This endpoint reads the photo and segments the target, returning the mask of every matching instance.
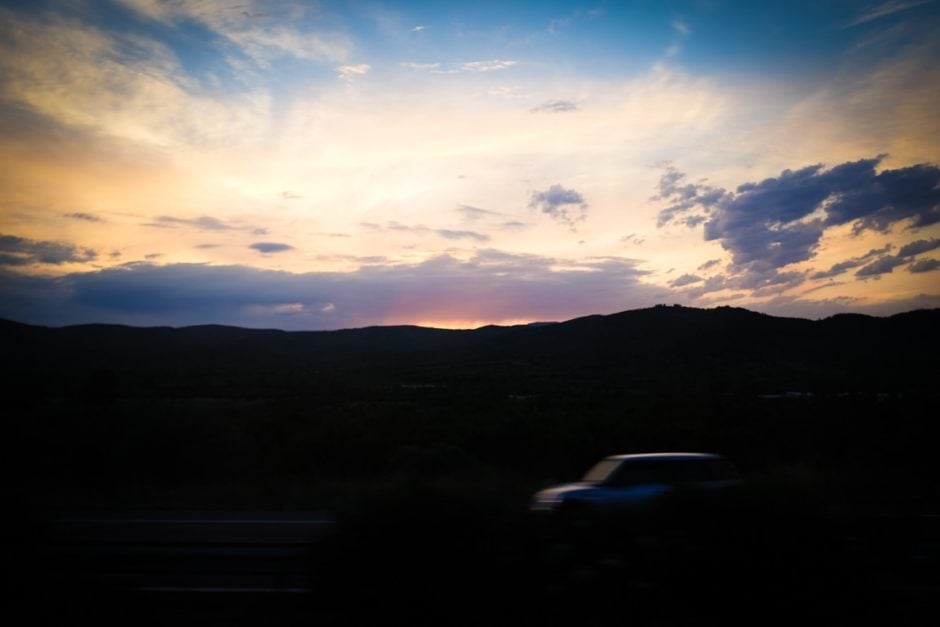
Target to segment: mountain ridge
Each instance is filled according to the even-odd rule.
[[[9,380],[85,376],[81,372],[110,371],[123,374],[147,371],[166,379],[184,379],[202,372],[264,371],[290,373],[310,371],[371,372],[369,376],[443,378],[470,376],[521,378],[546,377],[562,380],[609,381],[611,385],[655,386],[694,385],[731,389],[746,385],[810,388],[932,389],[936,378],[940,309],[917,310],[882,318],[862,315],[834,316],[820,320],[776,317],[736,307],[702,309],[665,305],[604,315],[592,315],[548,325],[486,326],[471,330],[449,330],[410,325],[380,326],[330,331],[290,331],[207,325],[174,328],[95,324],[54,328],[0,320],[0,340],[8,357],[3,368]]]

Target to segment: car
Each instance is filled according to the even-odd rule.
[[[637,511],[659,502],[665,497],[680,491],[716,490],[737,485],[740,481],[737,470],[731,462],[719,455],[707,453],[669,452],[637,454],[615,455],[604,458],[590,469],[579,482],[558,485],[540,491],[532,498],[530,510],[551,513],[559,516],[573,514],[596,514]]]

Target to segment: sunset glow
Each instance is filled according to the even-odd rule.
[[[735,305],[775,314],[817,318],[845,311],[882,314],[940,305],[940,44],[936,36],[940,2],[719,3],[376,3],[113,0],[0,2],[0,317],[38,324],[105,322],[145,325],[231,324],[292,329],[334,329],[380,324],[413,324],[457,328],[551,320],[671,303],[702,307]]]

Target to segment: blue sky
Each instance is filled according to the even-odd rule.
[[[567,318],[671,302],[695,306],[737,305],[776,314],[821,317],[846,310],[882,314],[940,304],[940,169],[938,1],[752,3],[748,2],[424,3],[173,0],[0,2],[0,316],[34,323],[225,324],[303,329],[408,323],[453,327]]]

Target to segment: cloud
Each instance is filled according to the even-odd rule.
[[[812,279],[821,279],[834,277],[850,269],[860,266],[870,259],[888,253],[891,249],[893,245],[889,244],[884,247],[879,249],[873,249],[864,255],[839,262],[831,266],[829,270],[817,272],[811,276]]]
[[[490,240],[490,236],[472,231],[462,230],[436,229],[435,233],[447,239],[471,239],[482,242],[486,242]]]
[[[924,273],[940,269],[940,260],[932,258],[927,258],[915,262],[908,266],[908,271],[912,273]]]
[[[631,243],[638,246],[643,244],[647,240],[643,237],[642,237],[635,233],[630,234],[625,236],[620,237],[620,242],[625,243]]]
[[[671,23],[672,27],[678,34],[682,36],[686,36],[690,34],[691,30],[687,23],[683,21],[678,19],[674,19]]]
[[[74,212],[72,213],[62,214],[66,217],[78,220],[86,221],[91,222],[103,222],[103,219],[96,215],[88,213],[82,212]]]
[[[117,0],[142,16],[172,27],[187,27],[194,23],[207,28],[218,36],[218,41],[233,45],[259,65],[264,66],[281,57],[291,57],[307,61],[332,62],[346,60],[353,46],[349,38],[342,31],[311,29],[303,18],[303,9],[299,5],[263,3],[264,11],[245,10],[244,5],[233,5],[223,0],[177,0],[171,3],[160,0]],[[280,24],[292,24],[288,28]]]
[[[855,276],[859,278],[877,278],[882,274],[891,273],[894,268],[905,263],[905,260],[896,256],[886,256],[876,260],[869,264],[864,266],[855,273]]]
[[[847,27],[852,27],[882,18],[919,6],[932,2],[934,0],[890,0],[879,5],[873,6],[868,8],[855,18],[848,23]]]
[[[466,62],[460,65],[458,69],[469,72],[489,72],[503,70],[516,65],[518,61],[506,60],[493,59],[495,60]]]
[[[929,240],[917,240],[904,245],[899,249],[897,254],[892,256],[887,254],[894,246],[889,244],[879,249],[873,249],[864,255],[850,259],[834,264],[828,271],[814,273],[811,278],[815,279],[830,278],[838,275],[848,270],[862,265],[870,259],[877,257],[874,261],[870,262],[855,273],[857,278],[876,278],[881,275],[892,272],[894,268],[912,261],[911,257],[940,248],[940,239],[933,238]],[[931,263],[913,262],[909,268],[913,273],[929,271]],[[915,265],[919,269],[912,269]],[[931,260],[922,260],[928,262]]]
[[[415,25],[411,30],[411,32],[420,32],[428,29],[429,27],[426,25]]]
[[[402,62],[400,65],[405,68],[422,71],[426,71],[439,70],[442,64],[438,63],[424,63],[406,62]]]
[[[695,283],[701,282],[704,280],[700,277],[695,275],[688,274],[685,274],[670,282],[671,287],[681,287]]]
[[[371,231],[386,232],[398,232],[415,234],[421,236],[432,234],[436,235],[445,239],[455,240],[462,239],[471,239],[482,242],[490,241],[490,236],[475,231],[465,230],[457,230],[441,228],[436,229],[428,227],[424,225],[409,225],[393,221],[389,221],[384,224],[364,222],[359,225]]]
[[[79,263],[91,261],[97,258],[97,252],[90,248],[83,248],[67,243],[47,241],[39,241],[11,235],[0,234],[0,266],[24,266],[37,264],[60,265],[66,263]]]
[[[537,209],[548,215],[553,219],[569,226],[573,231],[577,223],[586,220],[588,204],[580,193],[572,189],[567,189],[558,184],[554,184],[546,190],[541,192],[537,191],[530,194],[529,208]]]
[[[137,29],[113,29],[109,31],[49,12],[37,12],[32,16],[0,9],[0,72],[5,77],[0,85],[0,97],[14,106],[70,128],[101,136],[101,142],[132,141],[140,148],[148,147],[163,149],[184,144],[220,141],[231,147],[234,138],[247,143],[261,134],[271,100],[261,89],[245,89],[221,99],[216,92],[204,89],[199,79],[187,73],[171,46],[144,35]],[[223,51],[213,50],[212,57],[220,64],[227,58]]]
[[[367,64],[359,64],[355,65],[345,65],[337,67],[338,77],[339,78],[348,82],[366,74],[371,70],[371,66]]]
[[[939,248],[940,248],[940,239],[936,238],[933,238],[929,240],[917,240],[901,247],[898,252],[898,257],[910,257]]]
[[[698,270],[703,271],[708,270],[720,264],[720,259],[713,259],[705,262],[698,267]]]
[[[235,228],[217,218],[209,216],[202,216],[194,218],[181,218],[170,216],[158,216],[154,222],[144,224],[147,226],[161,228],[175,228],[178,226],[186,226],[193,227],[199,230],[210,230],[214,231],[229,230]]]
[[[488,218],[502,218],[506,217],[504,214],[488,210],[467,205],[458,205],[456,210],[463,215],[465,221],[470,222],[476,222]]]
[[[287,244],[274,242],[259,242],[255,243],[252,243],[249,247],[264,254],[283,252],[291,250],[295,250],[293,246]]]
[[[827,170],[821,165],[812,165],[796,170],[784,170],[779,176],[739,185],[734,192],[702,183],[687,183],[684,174],[669,166],[660,180],[658,197],[670,204],[659,213],[658,226],[673,222],[693,227],[703,223],[705,241],[717,241],[732,254],[731,273],[739,276],[739,288],[765,290],[777,286],[798,284],[801,277],[793,272],[779,272],[783,267],[813,259],[826,229],[849,224],[856,235],[868,230],[883,234],[899,224],[913,231],[940,222],[940,169],[933,165],[923,164],[878,172],[876,168],[882,160],[881,156],[842,164]],[[855,276],[868,277],[890,271],[892,261],[877,260],[861,269]],[[854,266],[848,265],[813,276],[821,278]]]
[[[564,100],[551,100],[530,109],[530,113],[559,113],[579,110],[576,104],[570,101]]]
[[[505,60],[493,59],[495,60],[474,61],[459,63],[452,63],[446,69],[439,63],[425,63],[401,62],[401,66],[411,69],[425,71],[437,74],[480,73],[488,73],[507,69],[517,64],[517,61],[511,60]],[[506,89],[512,90],[512,88],[498,88],[495,90],[489,90],[495,95],[509,95],[501,90]]]
[[[666,290],[640,282],[645,273],[633,259],[599,258],[574,262],[556,258],[514,254],[486,248],[463,262],[445,254],[414,265],[367,265],[354,272],[293,273],[238,266],[195,264],[156,265],[141,263],[92,272],[76,273],[55,279],[22,277],[0,272],[0,290],[12,296],[0,302],[0,317],[55,325],[94,321],[145,325],[154,324],[186,325],[210,322],[245,326],[305,329],[342,328],[427,321],[453,325],[520,320],[565,319],[592,313],[607,313],[651,305],[669,298]]]

